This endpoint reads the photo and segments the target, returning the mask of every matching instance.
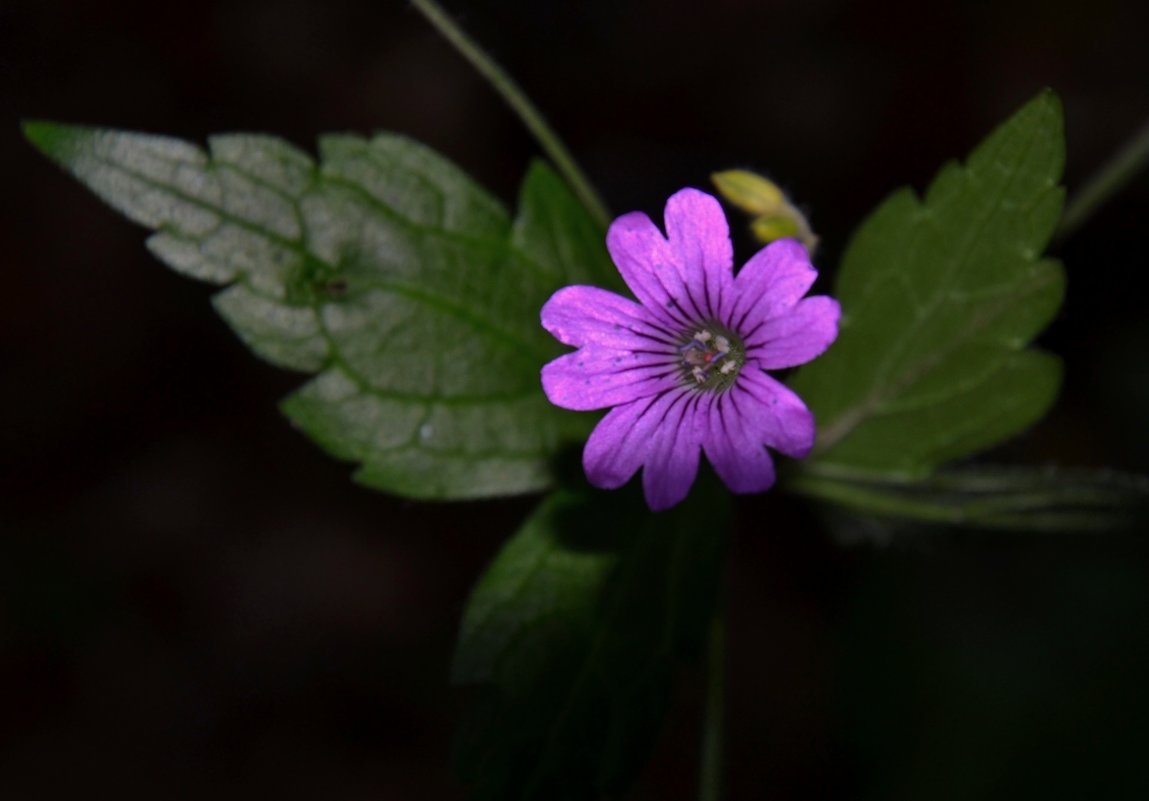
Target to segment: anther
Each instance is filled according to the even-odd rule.
[[[687,335],[691,337],[678,346],[684,377],[702,388],[719,389],[726,388],[738,373],[742,364],[742,353],[741,346],[735,347],[726,333],[718,333],[706,328],[700,328]]]

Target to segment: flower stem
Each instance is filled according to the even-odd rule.
[[[725,625],[722,611],[718,608],[711,623],[707,657],[707,688],[701,746],[699,793],[700,801],[717,801],[721,796],[723,748],[725,673]]]
[[[609,221],[609,214],[605,205],[557,134],[510,76],[472,39],[460,27],[434,0],[411,0],[414,6],[494,87],[517,115],[555,165],[592,218],[605,228]]]
[[[1119,191],[1142,169],[1149,163],[1149,122],[1146,122],[1123,147],[1088,180],[1083,188],[1077,192],[1067,205],[1056,235],[1058,241],[1064,240],[1082,225],[1106,202]]]
[[[1046,470],[1012,474],[969,471],[942,473],[921,481],[893,481],[867,480],[819,473],[815,467],[792,473],[786,484],[790,492],[863,514],[932,524],[1030,532],[1077,532],[1125,529],[1140,520],[1149,504],[1149,480],[1105,471],[1086,473],[1075,471],[1059,476]]]

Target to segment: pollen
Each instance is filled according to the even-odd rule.
[[[681,358],[681,368],[684,381],[688,386],[701,390],[723,391],[732,386],[744,360],[742,343],[738,338],[717,324],[708,324],[684,335],[678,350]]]

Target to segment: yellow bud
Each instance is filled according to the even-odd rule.
[[[766,244],[782,238],[795,237],[799,234],[799,227],[795,220],[787,216],[780,216],[770,217],[763,216],[754,219],[751,223],[751,231],[756,238]]]
[[[712,173],[711,179],[722,196],[735,206],[753,215],[769,215],[778,211],[786,202],[784,194],[774,183],[759,175],[745,170],[730,170]]]
[[[801,241],[812,255],[818,243],[818,238],[811,229],[805,217],[788,199],[776,184],[761,176],[745,170],[729,170],[721,172],[712,173],[711,178],[721,195],[729,202],[752,216],[750,228],[755,238],[767,244],[782,238],[792,237]]]
[[[758,217],[751,221],[751,231],[755,238],[764,243],[768,244],[782,238],[791,237],[800,241],[812,256],[819,242],[819,238],[810,228],[806,218],[796,209],[788,204],[778,215],[771,217]]]

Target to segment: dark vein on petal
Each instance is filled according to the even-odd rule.
[[[731,433],[726,417],[726,413],[724,409],[720,408],[722,401],[727,399],[725,395],[719,397],[716,407],[716,412],[719,418],[723,436],[725,437],[728,451],[732,454],[736,463],[737,461],[737,455],[738,449],[735,445],[734,437]],[[728,399],[732,409],[731,414],[738,414],[741,418],[741,412],[738,411],[735,399],[732,397]]]
[[[609,370],[605,370],[599,373],[599,375],[616,375],[620,376],[642,370],[657,370],[661,365],[641,365]],[[649,376],[649,378],[660,378],[673,375],[678,372],[677,367],[658,374]]]
[[[699,266],[697,270],[692,270],[688,261],[683,258],[682,265],[684,273],[682,281],[683,287],[699,321],[708,317],[699,306],[697,298],[691,286],[691,278],[701,278],[705,292],[706,279],[705,268],[705,256],[700,242],[694,242],[697,259],[695,263]]]
[[[702,276],[703,294],[709,317],[712,320],[717,319],[718,315],[714,308],[710,294],[708,275],[704,272]]]
[[[662,279],[661,271],[652,268],[649,272],[649,274],[659,286],[670,301],[670,305],[664,306],[660,304],[658,307],[661,312],[672,307],[677,310],[683,315],[675,321],[686,327],[690,327],[692,323],[687,317],[687,312],[681,305],[675,294],[668,290],[666,285]],[[674,316],[667,314],[673,319]]]
[[[665,339],[632,329],[626,329],[636,336],[655,342],[673,347],[678,343],[675,340]]]
[[[675,391],[678,387],[670,387],[650,396],[650,401],[642,411],[638,413],[630,430],[626,432],[620,446],[628,442],[631,436],[638,427],[638,422],[644,418],[651,410],[659,402],[668,394]],[[665,420],[665,413],[662,419]]]
[[[717,279],[714,301],[715,306],[714,311],[714,317],[724,323],[726,322],[723,318],[722,312],[723,288],[723,282],[721,274]]]
[[[747,320],[754,310],[754,305],[750,304],[747,308],[739,320],[736,326],[737,330],[741,331]],[[759,329],[757,327],[751,333],[755,332]]]
[[[673,351],[659,350],[631,349],[624,352],[635,354],[644,354],[658,356],[664,356],[673,361],[677,361],[677,353]]]
[[[649,308],[641,304],[637,304],[638,313],[633,313],[628,310],[618,309],[619,314],[628,318],[630,322],[626,324],[628,328],[633,324],[644,325],[662,332],[668,336],[673,337],[675,333],[666,327],[656,319],[650,319],[652,316]],[[616,321],[610,320],[603,320],[608,323],[613,323]]]

